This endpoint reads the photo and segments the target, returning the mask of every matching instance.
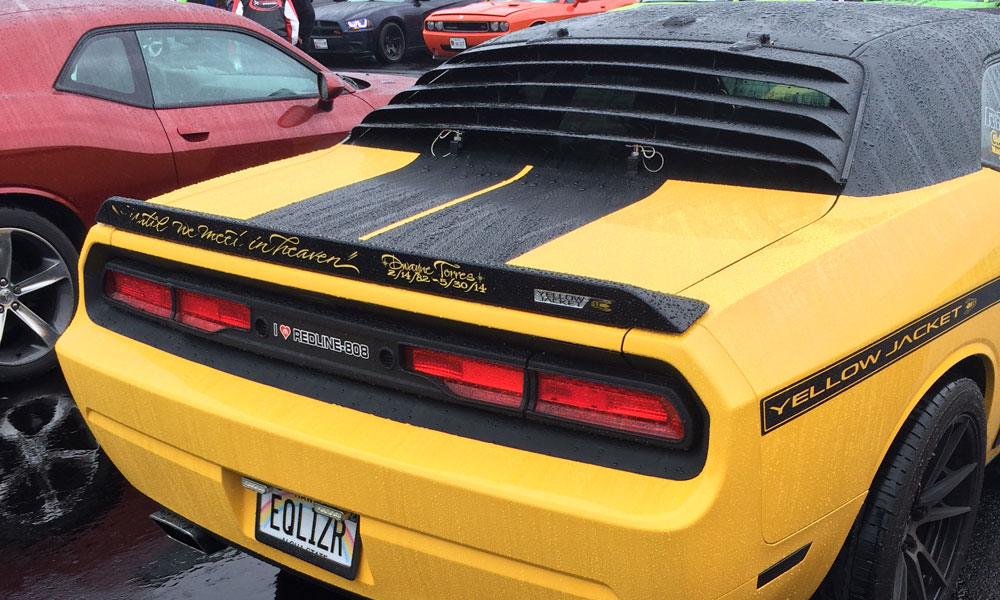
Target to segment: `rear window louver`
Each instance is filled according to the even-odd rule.
[[[668,152],[719,159],[783,165],[817,171],[837,184],[845,181],[851,139],[857,115],[863,72],[859,65],[847,59],[767,49],[782,60],[727,49],[656,44],[624,44],[619,40],[601,44],[588,39],[586,44],[567,42],[500,46],[466,52],[421,77],[413,88],[397,96],[389,105],[368,115],[359,129],[429,130],[435,133],[447,129],[531,137],[601,141],[615,144],[623,153],[627,144],[640,144]]]

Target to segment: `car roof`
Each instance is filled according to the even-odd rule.
[[[655,6],[564,21],[509,34],[468,50],[420,78],[412,93],[399,96],[389,106],[370,113],[351,137],[359,142],[371,132],[370,143],[389,136],[427,135],[427,130],[462,130],[479,137],[503,135],[511,139],[559,140],[558,144],[617,153],[628,144],[660,148],[674,163],[692,162],[686,177],[731,183],[738,164],[753,185],[803,189],[801,181],[815,182],[817,189],[838,189],[849,195],[876,196],[924,187],[981,170],[982,85],[986,60],[1000,54],[1000,17],[942,9],[845,2],[714,2]],[[496,98],[525,97],[507,108]],[[703,167],[694,158],[728,168]]]
[[[592,40],[623,38],[640,38],[652,41],[739,42],[754,34],[769,33],[771,45],[792,50],[821,52],[845,56],[870,43],[876,43],[897,32],[934,23],[951,22],[974,24],[976,20],[993,18],[981,13],[923,7],[874,3],[808,2],[691,2],[684,4],[644,5],[635,10],[608,13],[565,22],[570,38]],[[545,34],[534,28],[506,35],[500,43],[512,43],[544,38]],[[891,43],[899,43],[901,38],[894,38]]]

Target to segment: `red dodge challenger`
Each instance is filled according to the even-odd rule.
[[[414,81],[404,77],[336,75],[250,20],[203,6],[159,0],[7,0],[0,5],[0,54],[11,58],[0,64],[0,258],[0,382],[33,376],[55,365],[52,345],[69,322],[75,303],[77,249],[101,202],[113,194],[146,198],[183,186],[258,164],[337,144],[368,113]]]

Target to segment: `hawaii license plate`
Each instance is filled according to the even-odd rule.
[[[257,540],[343,577],[353,580],[356,575],[361,545],[359,537],[359,516],[329,507],[287,491],[269,487],[264,493],[258,493],[256,527],[255,536]]]
[[[464,38],[450,38],[449,44],[452,50],[463,50],[467,48],[466,41]]]

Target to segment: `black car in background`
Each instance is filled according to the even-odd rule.
[[[317,58],[336,56],[373,56],[383,63],[397,63],[409,52],[425,48],[422,32],[423,22],[426,16],[439,9],[468,4],[474,0],[317,0],[313,5],[316,17],[316,22],[310,39],[305,41],[304,48],[308,53]]]

